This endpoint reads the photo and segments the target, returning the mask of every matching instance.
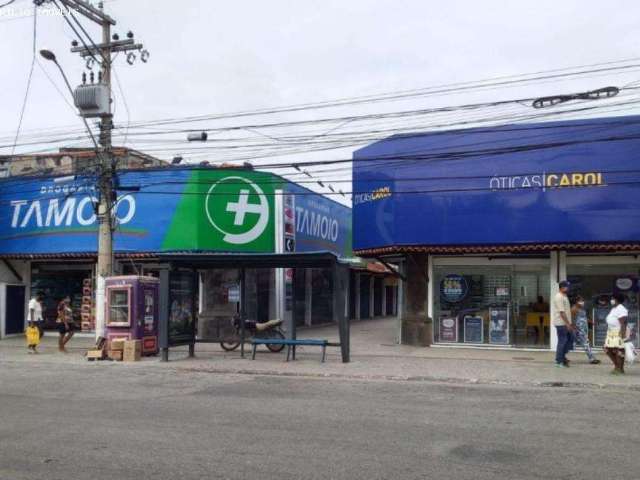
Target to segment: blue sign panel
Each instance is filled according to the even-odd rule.
[[[96,205],[99,199],[94,177],[60,178],[26,178],[22,177],[3,181],[0,188],[0,253],[11,254],[93,252],[97,251],[97,224]],[[189,174],[189,170],[164,170],[158,171],[123,172],[117,177],[120,187],[132,186],[149,188],[149,192],[118,191],[117,203],[113,213],[115,220],[114,245],[116,251],[159,251]],[[164,195],[150,193],[158,190],[151,185],[160,185]]]
[[[285,205],[285,208],[294,208],[293,216],[295,225],[295,251],[299,252],[330,251],[341,257],[348,257],[352,255],[351,248],[351,209],[328,198],[313,192],[296,184],[287,183],[285,193],[294,197],[291,206]],[[285,210],[285,218],[290,214]]]
[[[354,153],[354,250],[392,246],[415,245],[484,245],[589,242],[617,242],[640,241],[640,116],[495,127],[390,137]]]

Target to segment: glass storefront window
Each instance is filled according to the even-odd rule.
[[[95,319],[93,271],[93,266],[88,264],[50,263],[33,263],[31,269],[31,291],[34,295],[37,291],[44,295],[44,304],[43,313],[45,329],[56,329],[57,307],[60,301],[68,295],[71,299],[71,306],[74,323],[83,331],[93,331]]]
[[[534,264],[528,265],[456,266],[434,266],[434,343],[455,343],[543,347],[549,344],[549,269],[547,265]]]
[[[113,289],[109,291],[109,295],[108,299],[109,303],[109,315],[107,319],[107,324],[110,325],[130,326],[130,312],[129,289]]]
[[[588,314],[589,334],[592,343],[597,347],[603,346],[607,331],[606,318],[611,308],[609,302],[612,294],[621,293],[626,297],[625,304],[629,312],[629,324],[632,330],[632,339],[637,347],[639,343],[638,329],[639,315],[640,266],[632,264],[606,265],[580,264],[578,265],[569,263],[567,267],[567,277],[571,284],[569,295],[572,305],[578,295],[584,298]]]
[[[330,269],[311,269],[311,291],[312,295],[311,306],[311,324],[313,325],[330,323],[333,322],[333,271]]]
[[[170,271],[169,280],[169,342],[173,345],[191,341],[194,334],[195,325],[194,321],[195,317],[195,305],[197,305],[197,290],[196,277],[192,271],[188,270],[183,271],[177,270]]]

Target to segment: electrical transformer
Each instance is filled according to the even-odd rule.
[[[80,115],[86,118],[103,116],[109,114],[110,96],[109,89],[106,84],[101,83],[81,85],[77,87],[74,93],[74,100],[75,106],[80,110]]]

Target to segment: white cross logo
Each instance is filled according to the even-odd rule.
[[[263,212],[262,204],[250,204],[248,201],[250,191],[246,189],[240,189],[238,202],[229,202],[226,208],[227,212],[235,212],[234,225],[239,226],[244,224],[245,214],[249,213],[260,214]]]
[[[260,187],[246,178],[235,176],[223,178],[211,186],[205,199],[205,209],[208,220],[214,228],[224,235],[223,240],[228,243],[240,245],[249,243],[259,238],[266,228],[269,221],[269,205],[266,196]],[[242,182],[246,183],[251,189],[243,188],[239,189],[237,202],[229,201],[226,205],[226,212],[234,213],[233,226],[244,226],[247,213],[259,215],[257,222],[253,226],[243,233],[233,233],[226,231],[216,223],[215,218],[219,213],[209,207],[210,196],[215,195],[214,192],[217,187],[226,182],[230,185]],[[249,195],[253,193],[258,197],[259,203],[249,203]],[[225,193],[221,195],[234,195],[231,193]]]

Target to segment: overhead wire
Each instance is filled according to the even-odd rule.
[[[125,109],[127,121],[127,125],[125,131],[123,142],[122,141],[123,145],[127,145],[128,133],[129,135],[130,117],[130,112],[127,100],[118,75],[116,68],[112,66],[111,70],[114,75],[119,92]]]
[[[52,0],[52,3],[57,7],[61,14],[64,19],[75,34],[94,61],[98,64],[102,64],[96,57],[91,49],[87,44],[85,40],[82,35],[78,32],[73,23],[68,19],[69,15],[85,34],[87,38],[92,45],[99,53],[105,62],[106,61],[101,51],[97,47],[90,36],[86,31],[82,25],[67,7],[66,11],[60,6],[56,0]]]
[[[32,49],[32,54],[25,92],[15,136],[11,152],[12,156],[15,152],[16,146],[20,133],[28,99],[32,78],[36,60],[37,30],[37,8],[34,4],[33,28]]]
[[[601,64],[592,64],[595,65],[604,65],[614,63],[616,62],[605,62]],[[143,125],[141,124],[135,124],[137,125],[141,128],[143,128]],[[132,125],[130,121],[128,124],[129,125],[135,128],[135,125]],[[555,71],[564,70],[562,69],[555,69],[557,70],[552,70]],[[256,127],[255,123],[252,127]],[[582,72],[577,72],[580,73]],[[495,77],[498,78],[500,77]],[[260,111],[255,111],[258,112]],[[223,117],[222,115],[221,117]]]

